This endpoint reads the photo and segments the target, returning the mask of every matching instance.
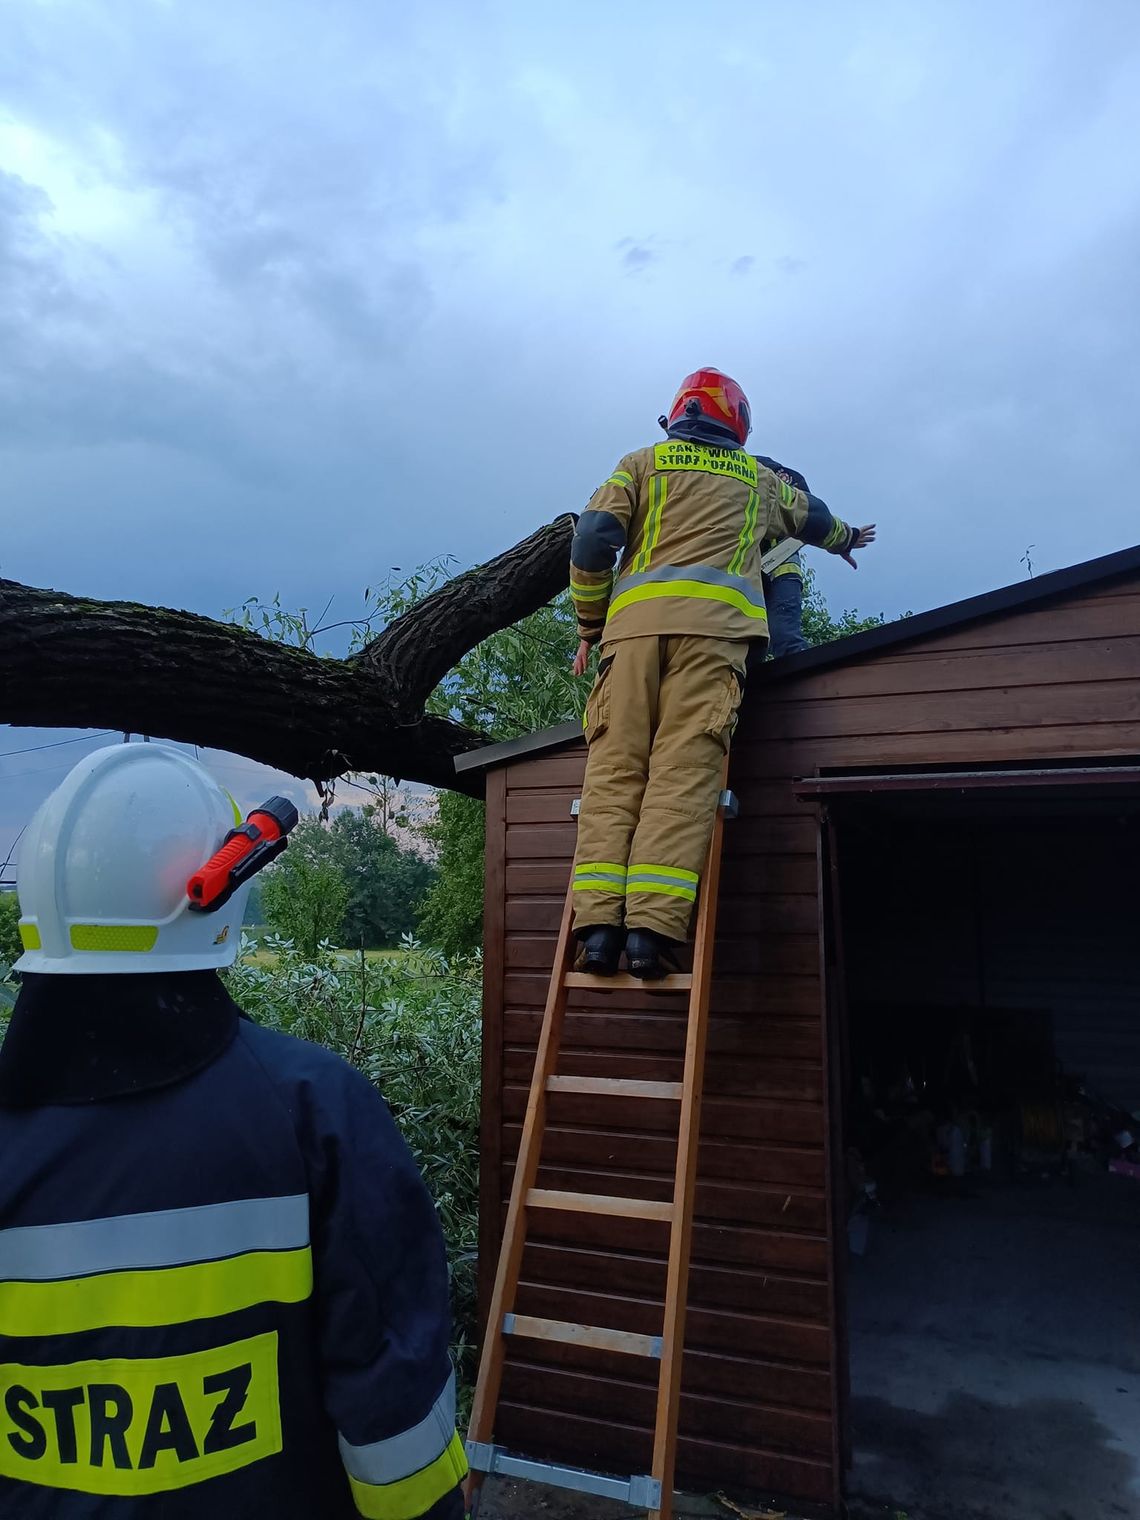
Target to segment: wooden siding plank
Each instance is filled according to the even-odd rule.
[[[828,1368],[830,1360],[830,1334],[827,1324],[740,1312],[711,1309],[690,1304],[691,1324],[686,1333],[686,1345],[709,1353],[724,1350],[770,1360],[784,1361],[799,1366]],[[594,1325],[601,1324],[633,1334],[660,1334],[662,1304],[649,1298],[559,1288],[545,1283],[519,1282],[518,1311],[531,1316]]]
[[[704,1307],[798,1318],[826,1324],[829,1310],[829,1294],[826,1284],[767,1271],[750,1271],[739,1267],[725,1268],[694,1262],[690,1280],[690,1303]],[[524,1256],[522,1281],[622,1295],[644,1294],[658,1303],[663,1300],[665,1281],[665,1255],[657,1257],[530,1243]]]
[[[672,1191],[665,1176],[622,1171],[616,1167],[594,1168],[556,1166],[552,1164],[539,1167],[539,1196],[527,1206],[574,1209],[579,1212],[618,1213],[617,1204],[625,1204],[630,1217],[654,1220],[667,1218],[666,1207],[671,1208]],[[798,1185],[794,1188],[701,1180],[697,1189],[696,1215],[706,1222],[740,1223],[823,1235],[828,1227],[823,1189],[809,1195]],[[504,1165],[504,1201],[508,1196],[514,1167]],[[640,1203],[655,1207],[638,1210]],[[571,1206],[567,1199],[580,1200]]]
[[[608,1471],[641,1471],[646,1468],[651,1435],[619,1421],[590,1419],[578,1409],[552,1410],[505,1401],[501,1407],[502,1442],[536,1454]],[[693,1441],[683,1437],[678,1444],[678,1481],[698,1491],[712,1486],[723,1487],[725,1470],[740,1474],[740,1481],[772,1493],[798,1493],[805,1501],[822,1502],[827,1498],[830,1463],[737,1446],[727,1442]]]
[[[820,1019],[821,991],[818,977],[789,980],[722,975],[714,978],[712,1004],[713,1019],[733,1017],[764,1023],[789,1018]],[[674,1000],[627,997],[576,991],[571,996],[567,1019],[577,1014],[604,1013],[616,1015],[664,1017],[674,1006]],[[508,968],[504,979],[505,995],[511,1007],[542,1007],[547,977],[532,968]]]
[[[824,1278],[828,1270],[827,1242],[819,1237],[757,1226],[742,1225],[730,1229],[719,1223],[698,1220],[694,1240],[694,1258],[704,1263],[725,1266],[743,1266],[751,1270],[772,1269],[792,1274]],[[638,1252],[652,1245],[641,1223],[607,1216],[564,1215],[546,1211],[532,1221],[530,1239],[544,1243],[573,1245],[577,1247]]]
[[[603,1078],[609,1083],[640,1084],[625,1094],[612,1085],[595,1095],[636,1097],[640,1100],[676,1098],[681,1074],[681,1056],[578,1051],[562,1053],[560,1074],[548,1080],[547,1091],[552,1095],[592,1092],[582,1083]],[[782,1101],[823,1102],[823,1075],[819,1062],[811,1063],[745,1057],[739,1053],[708,1058],[704,1092],[710,1096],[741,1097],[766,1097]],[[509,1047],[504,1051],[503,1070],[506,1081],[525,1084],[533,1068],[534,1051],[525,1047]],[[621,1111],[611,1107],[607,1112],[615,1118]],[[599,1118],[605,1112],[599,1105]]]
[[[806,856],[733,862],[733,869],[726,869],[723,877],[726,899],[718,915],[720,933],[760,931],[769,934],[788,932],[814,933],[819,919],[816,895],[803,889],[810,872],[814,872],[814,857]],[[557,931],[564,898],[550,896],[520,898],[508,897],[505,912],[507,934],[552,933]],[[615,988],[629,988],[627,984],[615,981]],[[667,990],[675,990],[672,982]]]
[[[825,1414],[754,1403],[747,1397],[748,1389],[742,1389],[740,1399],[727,1399],[682,1392],[681,1427],[693,1437],[719,1437],[729,1430],[740,1440],[756,1445],[802,1446],[804,1450],[826,1454],[830,1437],[830,1423]],[[512,1364],[504,1381],[506,1396],[519,1405],[547,1400],[563,1408],[587,1408],[597,1417],[622,1419],[647,1428],[653,1415],[652,1384],[632,1379],[594,1379],[574,1369],[548,1367],[538,1363],[521,1361]]]
[[[567,1016],[563,1045],[563,1052],[586,1050],[613,1053],[628,1051],[680,1054],[684,1031],[684,1015],[585,1012],[573,1009]],[[739,1017],[715,1014],[710,1021],[709,1046],[711,1055],[734,1053],[765,1059],[787,1059],[819,1062],[821,1049],[818,1021],[800,1017]],[[505,1044],[533,1049],[537,1043],[542,1010],[508,1005],[502,1018]]]
[[[1140,723],[1119,722],[1090,725],[1055,725],[1042,721],[1038,726],[964,730],[960,732],[878,734],[794,741],[770,738],[748,746],[740,758],[741,785],[746,784],[749,775],[800,777],[816,774],[821,768],[845,770],[856,767],[888,768],[924,765],[940,766],[1037,763],[1041,761],[1140,755]]]
[[[1140,682],[1133,680],[1085,681],[1077,683],[1011,684],[990,689],[962,689],[950,703],[944,693],[901,690],[890,695],[855,697],[832,700],[773,701],[764,705],[762,731],[768,740],[807,739],[876,735],[943,734],[964,730],[1029,729],[1038,725],[1098,727],[1103,724],[1140,724]]]
[[[774,688],[766,705],[786,700],[842,701],[907,692],[944,694],[966,690],[999,689],[1022,684],[1028,673],[1030,686],[1140,679],[1140,619],[1135,631],[1123,636],[1068,643],[1017,644],[960,651],[919,650],[821,672],[785,699]]]
[[[707,1116],[701,1129],[705,1136],[723,1139],[768,1140],[823,1144],[822,1106],[817,1104],[711,1097],[705,1106]],[[551,1096],[551,1122],[556,1125],[592,1123],[599,1115],[598,1103],[590,1099],[569,1094]],[[649,1132],[673,1133],[676,1126],[676,1105],[665,1101],[643,1100],[638,1107],[638,1126]],[[527,1089],[524,1085],[507,1083],[503,1091],[503,1111],[506,1122],[520,1122],[525,1111]]]
[[[552,1127],[548,1130],[549,1142],[544,1154],[551,1166],[585,1169],[613,1166],[616,1170],[646,1174],[672,1174],[675,1154],[675,1138],[665,1134],[648,1136],[636,1130]],[[701,1151],[701,1177],[714,1181],[800,1185],[813,1190],[823,1186],[823,1152],[816,1147],[724,1142],[703,1137]],[[507,1124],[503,1132],[503,1166],[510,1165],[518,1150],[519,1126]]]
[[[789,1364],[736,1355],[712,1354],[686,1349],[683,1390],[699,1396],[736,1399],[744,1397],[759,1404],[824,1414],[830,1410],[832,1389],[827,1373],[816,1368],[800,1368]],[[559,1344],[539,1343],[522,1348],[515,1348],[507,1364],[522,1362],[539,1367],[577,1371],[604,1380],[635,1380],[652,1374],[650,1368],[607,1353],[589,1352]]]

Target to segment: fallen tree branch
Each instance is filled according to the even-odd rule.
[[[487,565],[460,576],[408,611],[351,660],[328,659],[270,640],[242,628],[191,613],[124,602],[102,602],[0,579],[0,721],[18,725],[96,727],[148,734],[230,751],[319,783],[350,771],[370,771],[456,790],[479,791],[481,777],[455,776],[453,758],[489,742],[486,737],[450,720],[424,715],[423,703],[447,670],[477,642],[538,608],[566,584],[571,517],[545,527]]]

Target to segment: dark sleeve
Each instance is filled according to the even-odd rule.
[[[359,1514],[398,1520],[462,1520],[464,1509],[460,1484],[468,1471],[463,1446],[455,1426],[455,1381],[449,1355],[451,1320],[444,1242],[434,1205],[387,1107],[373,1086],[344,1062],[333,1061],[313,1081],[311,1117],[303,1143],[311,1180],[312,1238],[325,1406],[338,1431],[341,1454]]]
[[[784,475],[788,477],[791,484],[806,493],[810,490],[805,478],[801,473],[769,457],[757,455],[758,462],[779,475]]]
[[[592,643],[600,638],[605,624],[612,587],[614,562],[626,542],[629,523],[637,502],[636,460],[626,455],[612,474],[598,489],[577,522],[571,547],[570,586],[580,637]]]

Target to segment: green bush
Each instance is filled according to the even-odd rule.
[[[15,892],[2,892],[0,896],[0,965],[10,967],[23,952],[18,930],[20,911]]]
[[[299,954],[312,958],[317,956],[322,941],[339,939],[349,892],[341,871],[331,863],[312,861],[300,853],[288,853],[266,873],[261,882],[261,907],[267,922],[275,933],[291,942]]]
[[[259,944],[270,960],[242,958],[225,976],[232,996],[259,1024],[324,1045],[347,1059],[373,1081],[387,1101],[434,1198],[447,1242],[455,1329],[453,1351],[462,1388],[468,1388],[474,1374],[481,1041],[480,1009],[482,969],[479,957],[450,959],[407,940],[402,953],[377,959],[335,950],[326,943],[312,959],[299,954],[289,942],[269,936]]]

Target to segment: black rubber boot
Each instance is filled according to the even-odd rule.
[[[676,970],[674,955],[676,942],[652,930],[635,928],[628,931],[625,948],[628,970],[632,976],[646,981],[659,980]]]
[[[626,932],[618,926],[604,925],[591,927],[581,932],[579,936],[581,948],[577,961],[577,969],[583,972],[603,976],[612,976],[617,973]]]

